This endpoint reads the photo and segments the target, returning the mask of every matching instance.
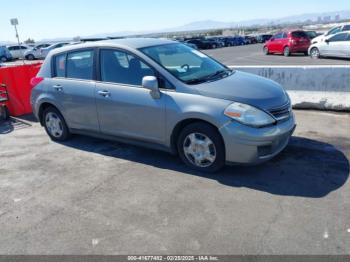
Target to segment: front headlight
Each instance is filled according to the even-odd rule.
[[[240,103],[234,102],[226,108],[224,114],[232,119],[233,119],[243,124],[255,127],[261,127],[269,125],[276,123],[276,121],[273,117],[261,110],[249,105]]]

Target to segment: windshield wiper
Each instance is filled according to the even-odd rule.
[[[212,74],[199,78],[197,78],[186,81],[187,84],[198,84],[206,82],[211,80],[215,78],[224,74],[231,75],[229,74],[233,72],[232,71],[231,69],[225,69],[223,70],[219,70]]]

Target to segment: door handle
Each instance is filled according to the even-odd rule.
[[[105,90],[103,91],[98,91],[98,93],[99,95],[107,98],[111,96],[110,92]]]
[[[63,87],[60,85],[54,85],[53,88],[58,92],[62,92],[63,91]]]

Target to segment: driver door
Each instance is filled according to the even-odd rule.
[[[100,131],[105,134],[110,135],[129,138],[161,144],[165,142],[165,103],[166,95],[162,93],[160,99],[153,99],[149,90],[142,87],[142,80],[144,76],[155,76],[155,71],[136,57],[125,51],[117,49],[100,49],[100,80],[96,85],[95,95],[98,115],[100,126]]]

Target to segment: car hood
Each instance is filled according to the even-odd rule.
[[[237,71],[230,76],[220,80],[212,82],[200,84],[195,87],[199,94],[210,97],[228,100],[235,102],[245,103],[253,106],[267,110],[279,107],[286,104],[288,102],[288,98],[282,86],[273,81],[255,75]]]

